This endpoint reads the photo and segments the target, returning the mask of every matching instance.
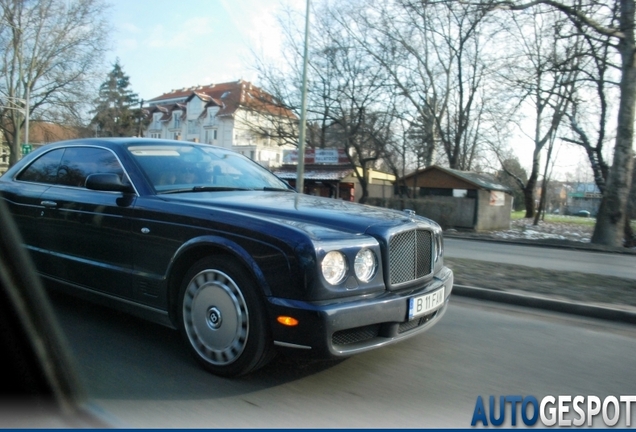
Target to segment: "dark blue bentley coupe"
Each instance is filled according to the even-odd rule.
[[[439,225],[414,214],[300,194],[265,169],[241,155],[215,146],[176,141],[123,138],[74,140],[47,145],[30,154],[0,177],[0,193],[13,215],[39,274],[53,286],[180,330],[193,356],[208,370],[222,376],[242,375],[265,365],[277,350],[318,359],[348,356],[395,342],[429,329],[444,313],[452,290],[453,274],[443,263],[443,239]]]

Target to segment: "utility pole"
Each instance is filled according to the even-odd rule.
[[[26,92],[25,111],[25,133],[24,144],[27,145],[29,144],[29,129],[30,107],[30,87],[28,83],[27,84]]]
[[[29,138],[29,119],[30,103],[29,98],[30,96],[28,86],[27,88],[27,98],[25,99],[14,97],[5,97],[7,100],[7,105],[0,105],[0,108],[8,109],[17,111],[22,113],[25,117],[25,135],[23,144],[28,144]],[[18,121],[18,126],[15,132],[15,142],[19,146],[20,140],[20,126]],[[18,105],[18,101],[24,104],[24,108],[20,108]],[[11,103],[15,106],[10,106]]]
[[[297,172],[296,189],[299,193],[304,193],[304,166],[305,144],[306,116],[307,94],[307,80],[308,58],[309,32],[309,28],[310,0],[307,0],[306,5],[305,39],[304,46],[303,71],[302,86],[300,130],[299,133],[298,158]]]
[[[142,108],[144,101],[142,98],[139,103],[140,107],[139,109],[138,122],[138,137],[141,137],[142,131]]]

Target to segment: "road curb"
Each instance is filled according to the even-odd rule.
[[[454,233],[449,233],[445,231],[444,238],[473,241],[500,243],[526,246],[545,247],[557,249],[564,249],[588,252],[605,253],[611,253],[631,255],[636,255],[636,248],[614,247],[605,246],[589,243],[570,240],[534,240],[518,238],[514,239],[495,238],[477,235]]]
[[[529,295],[461,285],[454,285],[452,293],[456,295],[478,299],[485,300],[541,309],[563,313],[571,314],[607,320],[636,324],[636,312],[608,307],[599,306],[582,303],[551,299]]]

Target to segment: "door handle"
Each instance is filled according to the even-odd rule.
[[[57,203],[53,201],[46,200],[42,200],[44,201],[41,201],[41,205],[48,208],[55,208],[57,207]]]

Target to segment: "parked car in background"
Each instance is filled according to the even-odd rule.
[[[575,213],[574,212],[574,216],[583,217],[590,217],[591,215],[591,213],[589,211],[585,210],[580,210]]]
[[[209,371],[224,376],[242,375],[263,366],[277,350],[313,358],[344,357],[396,342],[424,331],[439,321],[446,309],[453,284],[453,272],[444,266],[442,233],[438,224],[409,212],[394,211],[336,200],[299,194],[267,170],[239,154],[208,145],[185,142],[132,138],[75,140],[48,145],[30,154],[0,177],[0,192],[14,217],[39,274],[49,282],[70,292],[178,329],[194,357]]]

